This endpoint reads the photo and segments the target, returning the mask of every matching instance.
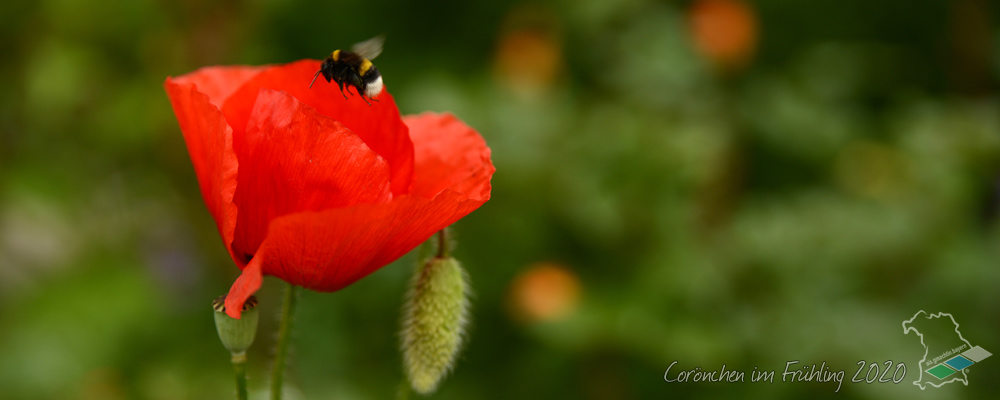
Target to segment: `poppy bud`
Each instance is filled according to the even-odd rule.
[[[225,303],[226,296],[222,295],[213,301],[214,316],[218,334],[223,344],[232,354],[234,358],[245,357],[245,352],[254,341],[258,323],[257,300],[255,296],[249,297],[243,305],[241,319],[235,319],[226,314]]]
[[[420,394],[431,394],[443,377],[452,369],[456,357],[461,347],[469,319],[469,287],[465,272],[454,258],[448,257],[439,258],[435,257],[422,264],[417,270],[411,285],[405,307],[402,334],[402,348],[405,366],[412,388]]]

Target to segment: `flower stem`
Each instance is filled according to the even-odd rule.
[[[438,231],[438,251],[437,258],[443,258],[449,256],[450,249],[447,234],[447,228]]]
[[[408,380],[404,377],[401,382],[399,387],[397,391],[397,395],[396,400],[409,400],[410,389],[410,385]]]
[[[237,392],[237,400],[247,400],[247,389],[246,366],[247,357],[245,353],[240,354],[234,354],[231,359],[234,368]]]
[[[279,329],[276,354],[272,371],[271,386],[271,400],[280,400],[282,396],[283,379],[290,340],[292,325],[299,289],[298,287],[289,283],[286,287]]]

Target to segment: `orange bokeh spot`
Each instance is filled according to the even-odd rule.
[[[495,57],[494,71],[499,83],[520,94],[531,95],[543,92],[554,84],[563,71],[563,58],[559,23],[554,13],[545,7],[525,5],[513,8],[504,19],[499,33]]]
[[[572,313],[578,305],[581,295],[581,284],[577,275],[565,266],[555,263],[542,262],[533,264],[519,274],[513,281],[510,287],[509,298],[512,311],[517,318],[533,322],[559,319]]]
[[[497,72],[507,85],[515,88],[528,90],[549,86],[554,80],[560,67],[561,59],[559,45],[548,35],[541,32],[529,30],[522,30],[509,33],[501,38],[497,53]]]
[[[696,0],[688,11],[689,28],[695,47],[705,56],[714,62],[725,67],[741,67],[749,61],[756,47],[758,30],[756,14],[750,6],[741,0]]]

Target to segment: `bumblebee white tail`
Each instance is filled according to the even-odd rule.
[[[365,96],[369,98],[373,98],[378,96],[383,90],[383,86],[382,77],[378,76],[375,81],[367,84],[365,90]]]

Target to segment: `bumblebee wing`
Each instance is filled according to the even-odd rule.
[[[369,60],[376,58],[381,53],[385,39],[383,35],[379,35],[370,39],[356,44],[352,46],[352,51]]]

